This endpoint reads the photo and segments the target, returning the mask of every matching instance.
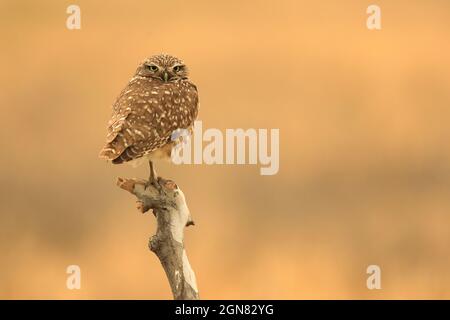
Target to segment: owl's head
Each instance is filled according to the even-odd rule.
[[[169,55],[163,54],[159,54],[151,57],[145,60],[137,69],[136,74],[144,77],[148,77],[158,79],[164,82],[174,81],[181,79],[186,79],[188,76],[188,71],[184,63],[179,59],[175,57]]]

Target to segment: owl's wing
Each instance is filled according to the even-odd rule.
[[[100,157],[117,163],[121,163],[135,159],[162,147],[171,141],[171,136],[174,131],[181,128],[188,128],[193,125],[198,111],[198,96],[196,88],[193,84],[187,81],[156,85],[152,85],[151,80],[143,79],[139,81],[131,81],[127,88],[123,90],[113,107],[113,114],[109,124],[106,144],[100,153]],[[149,82],[144,85],[140,82]]]

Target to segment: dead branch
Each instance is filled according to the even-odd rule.
[[[156,217],[157,221],[157,227],[156,234],[150,238],[149,247],[158,257],[164,269],[170,284],[174,299],[179,300],[195,300],[199,298],[195,275],[189,263],[184,245],[184,227],[194,224],[187,206],[184,194],[173,181],[167,180],[159,177],[152,183],[142,180],[118,178],[117,185],[121,188],[128,191],[136,196],[138,200],[137,203],[139,210],[144,213],[151,209]]]

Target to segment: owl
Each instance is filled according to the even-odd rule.
[[[142,160],[149,161],[151,173],[151,178],[154,178],[153,160],[160,159],[170,159],[172,150],[180,141],[172,138],[174,133],[182,129],[191,130],[198,113],[199,102],[197,88],[189,79],[186,65],[179,59],[173,56],[162,54],[150,57],[141,63],[126,87],[121,92],[113,105],[112,116],[108,124],[108,130],[105,145],[101,151],[99,156],[116,164],[126,163],[139,164]]]

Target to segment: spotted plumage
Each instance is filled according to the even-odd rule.
[[[178,129],[191,129],[198,113],[198,95],[196,86],[189,81],[187,68],[180,59],[168,55],[157,55],[145,60],[137,69],[135,74],[128,84],[122,91],[113,106],[113,113],[108,125],[108,132],[106,140],[106,144],[100,153],[100,157],[112,161],[115,165],[144,157],[148,159],[170,157],[170,152],[176,141],[172,141],[171,137],[173,132]]]

